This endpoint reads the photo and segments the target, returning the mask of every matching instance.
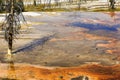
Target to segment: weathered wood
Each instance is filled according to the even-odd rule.
[[[14,19],[14,4],[15,0],[10,0],[10,8],[11,6],[10,10],[10,14],[9,12],[10,18],[9,16],[10,20],[10,21],[8,25],[9,25],[8,28],[9,26],[8,37],[9,35],[8,40],[8,54],[11,55],[12,54],[12,50],[13,40],[13,33]]]

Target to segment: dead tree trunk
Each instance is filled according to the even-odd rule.
[[[25,21],[23,14],[22,16],[23,5],[17,4],[19,3],[15,1],[17,0],[5,0],[4,4],[5,6],[4,5],[6,13],[5,20],[2,24],[1,26],[3,31],[5,32],[5,40],[7,41],[8,45],[8,53],[7,54],[11,56],[12,54],[13,45],[13,41],[16,36],[16,34],[19,34],[19,31],[21,27],[19,16],[20,17],[24,20],[22,21]]]
[[[9,22],[10,20],[9,25],[8,38],[8,54],[11,55],[12,54],[12,50],[13,40],[13,27],[14,23],[13,25],[14,21],[14,3],[15,1],[14,0],[10,0],[10,12],[8,18],[9,16]]]
[[[109,0],[110,4],[110,8],[113,9],[115,9],[115,0]]]
[[[34,0],[33,3],[34,6],[37,6],[36,0]]]

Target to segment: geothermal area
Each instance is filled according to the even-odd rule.
[[[23,12],[24,18],[25,16],[26,22],[21,22],[22,24],[22,29],[20,30],[20,34],[17,35],[17,39],[14,40],[13,49],[13,60],[9,62],[8,62],[6,57],[7,51],[7,44],[5,40],[4,39],[4,34],[1,30],[0,35],[0,80],[120,80],[120,25],[120,13],[118,12],[82,12],[74,11],[72,12]],[[0,14],[1,23],[4,19],[4,15]]]

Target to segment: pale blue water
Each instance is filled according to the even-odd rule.
[[[116,14],[112,17],[108,14],[110,13],[95,12],[81,12],[74,14],[74,18],[75,17],[73,21],[67,25],[69,26],[80,27],[85,28],[92,31],[98,30],[111,31],[118,31],[118,30],[120,27],[120,21],[119,14],[120,16],[119,12],[115,13]],[[73,15],[69,15],[69,17],[73,17]],[[76,14],[76,18],[75,16]]]
[[[100,24],[96,24],[86,23],[79,22],[75,22],[70,24],[72,26],[73,26],[86,28],[90,30],[99,30],[112,31],[119,31],[117,29],[120,25],[114,25],[112,26]]]

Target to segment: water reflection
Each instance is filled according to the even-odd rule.
[[[110,13],[109,11],[109,15],[113,18],[115,17],[116,13],[113,11],[111,11]]]
[[[113,20],[115,23],[115,15],[116,15],[115,11],[111,11],[107,14],[109,15],[110,15],[110,16]]]
[[[6,58],[7,68],[7,73],[5,74],[7,74],[6,78],[1,79],[4,80],[16,80],[16,74],[14,62],[14,58],[12,54],[11,56],[7,56]]]
[[[16,74],[15,70],[14,61],[10,61],[8,64],[8,78],[12,79],[16,79]]]

